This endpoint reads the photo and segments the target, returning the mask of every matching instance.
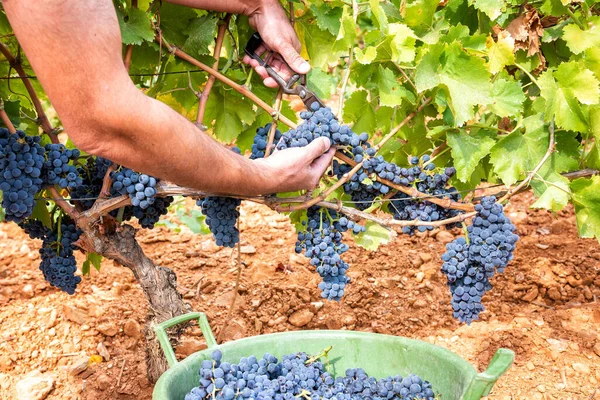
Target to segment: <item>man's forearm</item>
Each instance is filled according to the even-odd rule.
[[[277,5],[277,0],[167,0],[168,2],[189,7],[207,10],[237,14],[249,15],[259,9],[263,3],[272,3],[273,5]]]

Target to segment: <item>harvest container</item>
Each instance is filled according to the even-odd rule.
[[[507,349],[499,349],[484,372],[478,373],[472,365],[457,355],[441,347],[416,340],[400,337],[363,332],[323,330],[319,331],[298,331],[270,334],[246,338],[217,345],[214,336],[204,313],[192,312],[161,323],[154,328],[170,367],[160,378],[155,386],[153,393],[153,400],[182,400],[191,389],[199,384],[199,370],[202,360],[211,359],[212,352],[217,348],[223,352],[223,361],[235,363],[243,357],[254,355],[259,358],[268,353],[279,358],[284,355],[302,351],[311,354],[316,354],[330,346],[334,348],[328,353],[333,375],[344,374],[346,369],[361,367],[370,375],[380,378],[389,376],[415,374],[432,383],[435,392],[444,400],[478,400],[487,395],[499,377],[503,375],[512,364],[515,352]],[[165,330],[170,327],[192,319],[198,319],[200,328],[209,348],[192,354],[181,362],[177,361]]]

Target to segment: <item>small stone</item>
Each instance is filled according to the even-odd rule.
[[[540,393],[544,393],[546,390],[545,386],[543,385],[539,385],[538,384],[537,389]]]
[[[7,389],[10,387],[11,383],[11,379],[9,375],[2,373],[0,373],[0,388],[3,389]]]
[[[74,360],[69,368],[69,374],[74,376],[79,374],[87,369],[89,365],[89,357],[85,356],[83,357],[79,357]]]
[[[254,246],[250,245],[245,245],[240,247],[240,252],[243,254],[254,254],[256,253],[256,249]]]
[[[186,357],[192,354],[207,348],[207,345],[199,340],[192,338],[187,338],[182,340],[180,344],[177,347],[177,353],[181,355]]]
[[[123,326],[123,330],[126,335],[135,338],[139,338],[141,335],[141,330],[140,326],[137,321],[133,320],[130,319],[125,322]]]
[[[548,291],[548,295],[551,299],[556,301],[561,299],[561,294],[559,290],[555,287],[551,287]]]
[[[549,248],[550,246],[546,244],[536,243],[536,247],[541,248],[539,249],[544,249],[544,250]]]
[[[576,279],[574,276],[571,275],[567,276],[567,281],[571,287],[578,287],[582,285],[583,281],[580,279]]]
[[[538,287],[536,285],[532,285],[528,291],[522,296],[522,299],[525,301],[530,302],[534,301],[537,297],[539,293]]]
[[[98,343],[97,350],[98,354],[106,361],[110,361],[110,354],[103,342],[99,342],[101,343]]]
[[[414,307],[417,308],[423,308],[427,306],[428,304],[428,303],[425,299],[419,298],[413,304]]]
[[[317,311],[321,309],[324,305],[325,304],[321,301],[317,301],[319,302],[312,302],[311,304],[314,308]]]
[[[67,305],[63,305],[63,314],[65,318],[80,325],[85,323],[88,318],[87,313],[83,310],[78,308]]]
[[[296,311],[289,316],[289,323],[297,327],[301,327],[306,325],[313,319],[314,315],[309,309],[305,308]]]
[[[7,356],[0,356],[0,371],[6,371],[10,369],[12,362],[12,360]]]
[[[54,380],[52,377],[42,374],[38,369],[30,373],[18,382],[15,387],[16,391],[19,395],[19,398],[31,400],[44,400],[52,390],[54,386]]]
[[[220,247],[212,240],[205,240],[201,245],[201,249],[203,253],[214,253],[220,250]]]
[[[423,261],[420,257],[412,256],[411,261],[412,265],[416,268],[419,268],[422,264],[423,266]]]
[[[597,341],[593,349],[594,349],[594,351],[599,358],[600,356],[600,341]]]
[[[118,333],[119,329],[118,328],[115,324],[111,323],[105,323],[97,326],[96,329],[97,330],[101,333],[107,336],[114,336]]]
[[[440,230],[440,231],[436,236],[436,240],[441,243],[446,244],[451,242],[455,239],[453,234],[449,232],[444,230]]]
[[[529,360],[526,364],[526,366],[529,371],[533,371],[535,369],[535,365],[530,361]]]
[[[50,316],[46,325],[46,328],[52,328],[56,325],[57,321],[57,313],[56,309],[52,309],[50,313]]]
[[[590,368],[587,364],[579,363],[573,363],[572,366],[575,371],[582,373],[587,375],[590,374]]]
[[[424,263],[426,263],[432,260],[432,255],[428,253],[419,253],[419,257],[421,258]]]
[[[34,292],[33,285],[29,284],[28,284],[24,286],[22,290],[23,293],[26,297],[31,298],[34,296]]]
[[[108,389],[110,387],[111,381],[110,377],[104,374],[101,374],[95,379],[96,387],[100,390],[104,391]]]
[[[420,271],[416,273],[415,278],[418,283],[420,283],[424,280],[425,274],[424,272]]]

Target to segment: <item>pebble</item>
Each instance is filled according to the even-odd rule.
[[[65,318],[80,325],[85,323],[88,318],[87,313],[83,310],[78,308],[67,305],[63,305],[63,314]]]
[[[543,385],[539,385],[538,384],[537,389],[540,393],[544,393],[546,390],[545,386]]]
[[[96,379],[95,382],[98,389],[101,390],[105,391],[106,390],[110,387],[111,381],[110,377],[104,374],[100,374]]]
[[[97,350],[98,354],[106,361],[110,361],[110,354],[103,342],[99,342],[101,343],[98,343]]]
[[[599,358],[600,356],[600,340],[598,341],[597,341],[593,349],[594,349],[594,351]]]
[[[424,280],[425,274],[424,272],[420,271],[416,273],[415,278],[418,283],[420,283]]]
[[[38,369],[30,373],[18,382],[15,387],[16,391],[22,399],[35,400],[41,400],[45,399],[54,387],[54,379],[50,376],[42,374]]]
[[[296,311],[290,315],[289,319],[289,323],[297,327],[301,327],[306,325],[313,319],[314,315],[309,309],[305,308]]]
[[[68,370],[69,374],[74,376],[79,374],[87,369],[89,365],[89,357],[85,356],[81,357],[79,357],[74,360]]]
[[[178,354],[180,354],[186,357],[192,354],[207,348],[206,344],[201,341],[197,339],[191,338],[186,338],[181,341],[176,350]]]
[[[424,263],[426,263],[432,260],[432,255],[429,253],[419,253],[419,257],[421,258]]]
[[[319,302],[312,302],[311,304],[314,308],[317,311],[321,309],[324,305],[325,304],[321,301],[317,301]],[[599,344],[600,346],[600,341]]]
[[[572,366],[575,371],[585,374],[590,374],[590,368],[587,364],[581,363],[573,363]]]
[[[436,240],[441,243],[446,244],[451,242],[455,239],[453,234],[449,232],[444,230],[440,230],[436,236]]]
[[[124,333],[129,337],[138,338],[141,336],[141,329],[139,323],[134,320],[130,319],[124,322],[123,329]]]
[[[240,252],[243,254],[254,254],[256,253],[256,249],[254,246],[250,245],[245,245],[240,247]]]
[[[50,313],[50,316],[46,325],[46,328],[52,328],[56,325],[57,321],[57,313],[56,309],[52,309]]]
[[[34,296],[34,292],[33,285],[29,284],[28,284],[23,287],[22,291],[25,296],[31,298]]]

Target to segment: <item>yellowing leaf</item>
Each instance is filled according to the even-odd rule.
[[[377,50],[374,46],[370,46],[365,49],[355,48],[354,51],[356,61],[362,64],[369,64],[373,62],[377,56]]]
[[[486,41],[486,46],[488,50],[488,69],[493,75],[504,69],[505,66],[515,64],[514,49],[514,40],[508,32],[503,31],[498,34],[498,39],[495,43],[493,39],[490,35]]]
[[[578,54],[588,49],[600,46],[600,16],[599,16],[589,18],[589,22],[590,28],[584,31],[579,28],[576,24],[571,24],[564,27],[563,32],[563,38],[566,42],[568,47],[573,53]]]
[[[98,364],[102,362],[103,359],[102,356],[98,355],[92,355],[89,360],[88,365]]]

